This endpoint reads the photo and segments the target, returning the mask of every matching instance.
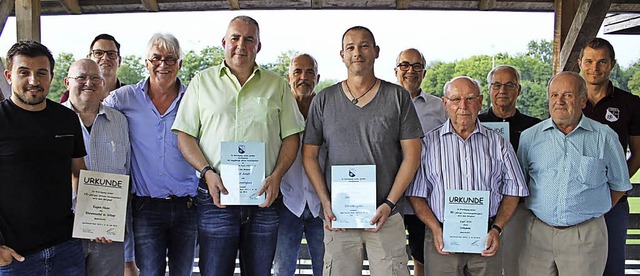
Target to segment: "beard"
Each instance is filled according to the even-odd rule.
[[[42,93],[38,93],[32,96],[27,95],[26,93],[20,94],[14,91],[13,93],[19,101],[25,104],[30,105],[36,105],[40,104],[45,101],[46,97],[46,94]]]

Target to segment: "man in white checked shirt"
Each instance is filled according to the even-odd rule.
[[[482,126],[477,119],[477,115],[481,108],[482,96],[479,83],[471,78],[463,76],[454,78],[445,84],[443,102],[450,119],[441,126],[426,134],[422,141],[422,161],[415,178],[406,193],[416,214],[427,226],[425,237],[425,270],[427,275],[501,275],[501,266],[500,235],[516,208],[520,197],[528,196],[528,190],[514,151],[510,143],[497,133]],[[485,249],[481,254],[453,253],[444,252],[442,225],[444,216],[444,190],[490,190],[489,220]]]

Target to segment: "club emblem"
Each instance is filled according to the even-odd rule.
[[[619,120],[620,112],[618,108],[610,107],[608,108],[607,109],[605,115],[605,119],[610,122],[615,122]]]
[[[238,148],[238,153],[243,154],[245,153],[245,145],[239,145]]]

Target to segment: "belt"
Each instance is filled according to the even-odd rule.
[[[172,195],[162,198],[157,198],[145,196],[140,196],[134,195],[134,197],[135,197],[142,200],[155,201],[167,202],[178,201],[191,201],[192,199],[191,197],[187,196],[182,197],[178,196]]]
[[[592,218],[574,225],[564,226],[557,226],[551,225],[538,218],[538,217],[534,215],[535,219],[536,219],[548,226],[552,227],[556,229],[562,230],[570,228],[590,221],[597,218]]]

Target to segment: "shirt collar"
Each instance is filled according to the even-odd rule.
[[[108,113],[105,112],[105,108],[103,104],[101,103],[100,102],[99,109],[97,115],[98,116],[104,115],[107,120],[109,120],[110,119]],[[72,104],[70,100],[68,100],[61,104],[75,112],[75,109]]]
[[[230,68],[227,66],[225,61],[223,61],[218,68],[218,76],[221,77],[225,75],[226,74],[232,74]],[[258,74],[261,72],[262,68],[261,68],[256,64],[254,64],[252,75]]]
[[[440,136],[445,136],[443,135],[451,134],[455,135],[459,137],[452,125],[450,117],[443,125],[443,126],[440,131]],[[487,128],[481,125],[480,121],[476,118],[476,123],[474,131],[468,136],[470,137],[477,133],[483,135],[483,136],[487,136]]]
[[[593,121],[589,120],[583,113],[580,120],[577,125],[571,133],[575,131],[577,129],[582,129],[588,131],[592,131],[594,130]],[[542,128],[542,132],[543,131],[550,129],[557,129],[559,130],[552,118],[549,118],[541,123]]]

